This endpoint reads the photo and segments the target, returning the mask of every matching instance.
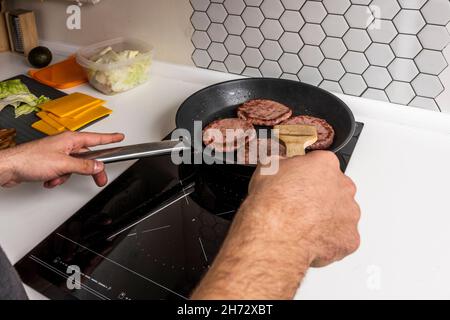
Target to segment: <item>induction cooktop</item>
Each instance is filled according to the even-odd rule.
[[[172,300],[186,299],[210,267],[226,235],[233,217],[246,195],[248,184],[254,168],[244,166],[222,165],[174,165],[169,155],[139,160],[15,265],[24,283],[51,299],[108,300],[136,300],[157,299]],[[353,140],[337,155],[345,172],[364,125],[359,122]]]

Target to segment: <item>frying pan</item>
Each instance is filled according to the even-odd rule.
[[[236,110],[238,106],[249,100],[256,99],[267,99],[279,102],[288,106],[293,110],[293,116],[300,115],[308,115],[324,119],[335,128],[335,140],[329,150],[337,152],[347,145],[353,135],[356,127],[354,116],[348,106],[337,97],[326,91],[311,85],[291,80],[268,78],[249,78],[230,81],[216,84],[199,91],[188,98],[180,107],[176,115],[176,125],[178,129],[185,129],[191,136],[201,140],[201,135],[196,137],[196,133],[194,129],[194,121],[202,121],[203,127],[218,119],[237,117]],[[136,159],[186,150],[192,150],[196,152],[203,152],[190,143],[182,143],[178,141],[167,141],[120,147],[82,153],[76,156],[87,159],[95,159],[107,163]],[[198,145],[203,147],[201,141],[196,141]],[[205,152],[204,157],[208,157]]]

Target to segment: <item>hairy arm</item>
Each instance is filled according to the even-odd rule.
[[[4,150],[0,152],[0,186],[4,186],[5,185],[10,181],[12,180],[13,170],[12,166],[7,156],[7,152],[8,151]]]
[[[300,285],[309,267],[321,267],[341,259],[355,251],[359,245],[359,235],[357,229],[360,213],[359,207],[354,200],[356,189],[352,181],[340,172],[338,161],[333,154],[325,152],[315,152],[307,156],[281,161],[279,173],[272,176],[262,176],[258,170],[250,183],[249,195],[237,214],[224,244],[209,271],[193,294],[192,299],[292,299]]]
[[[295,294],[311,262],[311,258],[307,250],[298,255],[298,246],[302,245],[298,243],[294,245],[293,241],[286,238],[273,237],[273,232],[267,229],[277,226],[254,225],[254,221],[258,221],[258,216],[270,213],[257,210],[249,199],[243,205],[232,226],[225,242],[213,265],[193,295],[192,299],[258,299],[291,299]]]

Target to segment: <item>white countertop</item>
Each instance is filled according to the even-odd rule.
[[[365,123],[365,127],[347,171],[348,175],[355,181],[359,189],[357,197],[362,209],[360,228],[362,243],[360,250],[350,257],[327,268],[310,270],[298,295],[297,299],[343,299],[450,298],[450,254],[447,248],[450,243],[450,209],[448,181],[450,181],[450,115],[346,96],[338,95],[353,111],[357,120]],[[217,72],[155,62],[151,81],[135,90],[112,97],[103,96],[86,85],[66,92],[80,91],[103,98],[114,112],[110,117],[90,127],[89,131],[108,132],[124,132],[127,137],[125,144],[160,140],[175,127],[174,116],[178,107],[188,96],[207,85],[238,77]],[[0,244],[14,264],[100,191],[87,177],[73,177],[65,186],[50,191],[42,188],[40,184],[26,184],[10,190],[0,190]],[[0,57],[0,80],[26,71],[27,67],[20,57],[4,52]],[[114,179],[130,166],[130,162],[108,165],[109,180]],[[27,290],[32,298],[40,297],[37,293]]]

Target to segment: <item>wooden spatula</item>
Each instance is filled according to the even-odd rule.
[[[300,125],[278,125],[274,127],[277,137],[285,144],[287,151],[287,157],[301,156],[306,154],[306,148],[317,142],[318,138],[316,126]]]

